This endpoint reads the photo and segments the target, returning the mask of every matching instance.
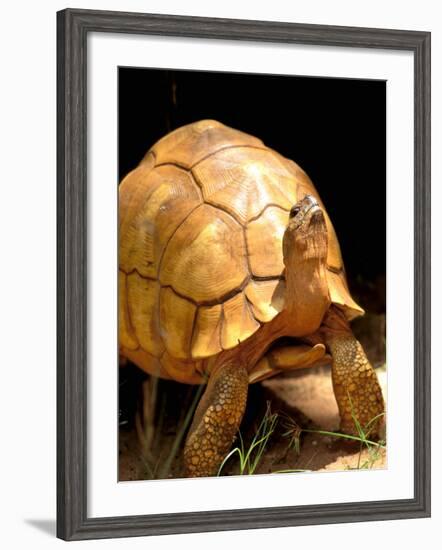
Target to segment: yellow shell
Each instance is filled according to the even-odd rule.
[[[188,382],[199,381],[198,370],[204,369],[198,362],[234,347],[258,331],[262,324],[271,321],[282,309],[284,302],[284,272],[282,240],[291,207],[307,193],[319,197],[311,181],[298,165],[265,146],[260,140],[212,120],[204,120],[180,128],[167,135],[155,144],[137,167],[124,178],[119,188],[119,338],[124,354],[150,372]],[[349,295],[338,241],[329,217],[325,212],[329,239],[327,277],[332,301],[344,307],[350,320],[364,312]]]

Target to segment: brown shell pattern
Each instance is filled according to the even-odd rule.
[[[206,358],[233,347],[250,336],[277,315],[284,305],[284,267],[282,253],[282,240],[291,206],[307,193],[319,196],[308,176],[294,163],[268,148],[258,139],[211,120],[205,120],[177,129],[156,143],[138,166],[123,179],[119,192],[119,297],[120,303],[119,328],[121,345],[134,356],[141,353],[156,359],[163,376],[176,377],[174,358],[182,361]],[[332,300],[346,307],[349,319],[363,312],[349,295],[338,242],[330,219],[326,216],[329,235],[328,275]]]

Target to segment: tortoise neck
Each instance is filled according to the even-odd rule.
[[[320,216],[315,215],[313,226],[308,226],[308,232],[306,233],[295,227],[290,222],[284,234],[283,241],[284,262],[286,269],[286,308],[294,317],[298,316],[298,323],[302,326],[301,316],[311,310],[312,316],[316,319],[323,308],[324,302],[329,300],[328,286],[326,272],[326,266],[328,250],[328,241],[327,232],[323,215],[319,212]]]
[[[330,304],[330,299],[326,271],[326,264],[325,259],[311,258],[304,262],[300,262],[290,268],[289,264],[287,267],[286,279],[285,310],[288,318],[288,322],[292,335],[301,337],[311,334],[317,331]]]
[[[317,258],[310,258],[291,266],[287,266],[286,273],[286,306],[289,311],[299,310],[300,304],[310,304],[314,298],[324,294],[328,294],[326,274],[326,263],[325,259]]]

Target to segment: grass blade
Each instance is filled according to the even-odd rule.
[[[205,388],[205,384],[201,384],[198,388],[196,392],[193,400],[191,405],[187,411],[184,421],[181,426],[177,433],[172,445],[170,452],[165,461],[163,466],[160,470],[158,478],[162,479],[166,479],[169,472],[173,461],[177,453],[185,434],[187,430],[190,425],[194,413],[200,398]]]

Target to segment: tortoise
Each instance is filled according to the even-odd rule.
[[[348,323],[365,312],[350,296],[339,245],[332,223],[311,180],[299,166],[268,147],[259,139],[213,120],[202,120],[176,129],[158,141],[146,154],[138,166],[125,177],[119,186],[119,344],[121,356],[152,375],[190,384],[207,384],[194,415],[184,448],[186,476],[213,476],[231,446],[245,410],[249,384],[285,371],[312,366],[330,357],[332,365],[332,380],[341,420],[340,429],[350,434],[355,432],[354,415],[363,426],[384,413],[384,402],[376,374]],[[376,432],[380,421],[373,421],[372,428]]]

